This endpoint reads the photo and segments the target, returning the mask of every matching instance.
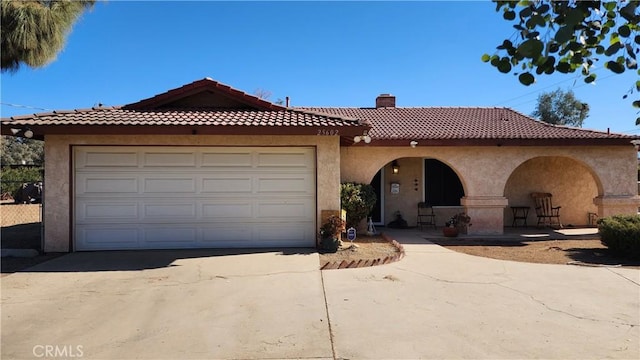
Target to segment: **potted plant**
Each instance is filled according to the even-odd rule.
[[[339,216],[331,215],[327,220],[320,228],[320,248],[329,252],[336,252],[341,244],[339,236],[345,229],[345,223]]]
[[[470,222],[471,219],[466,213],[462,212],[463,213],[458,213],[453,216],[445,223],[445,227],[443,228],[443,232],[444,236],[449,237],[455,237],[461,232],[466,232],[467,227],[472,225]]]

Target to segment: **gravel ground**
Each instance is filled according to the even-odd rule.
[[[623,258],[611,253],[598,239],[574,240],[561,240],[521,241],[469,239],[444,238],[429,240],[451,250],[471,255],[497,259],[524,262],[551,264],[571,264],[591,266],[620,266],[640,269],[640,261],[635,261]],[[335,253],[320,253],[320,263],[347,260],[374,259],[393,254],[398,250],[379,236],[373,237],[359,237],[354,243],[358,248],[350,248],[350,242],[343,241],[343,247]]]
[[[524,262],[554,264],[575,264],[597,266],[620,266],[640,268],[640,262],[622,258],[611,253],[598,239],[576,240],[551,240],[522,242],[515,241],[464,240],[452,238],[431,240],[435,243],[455,251],[472,255],[498,259]]]
[[[335,262],[345,260],[365,260],[383,258],[387,256],[396,254],[399,251],[394,246],[380,236],[359,236],[353,243],[353,247],[351,242],[343,240],[343,244],[339,250],[335,253],[328,253],[320,252],[320,263],[323,264],[327,262]]]

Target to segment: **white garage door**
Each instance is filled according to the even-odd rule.
[[[196,248],[201,247],[311,247],[315,245],[315,152],[313,148],[182,147],[102,147],[80,146],[74,148],[75,180],[75,213],[75,250]]]

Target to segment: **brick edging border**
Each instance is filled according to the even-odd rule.
[[[355,268],[377,266],[399,261],[405,256],[405,251],[402,245],[384,233],[381,233],[382,238],[390,243],[398,250],[398,253],[382,258],[371,259],[363,260],[365,259],[346,261],[348,260],[321,263],[320,270],[327,270],[338,269]]]

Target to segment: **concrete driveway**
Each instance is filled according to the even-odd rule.
[[[183,359],[294,358],[300,357],[331,358],[332,352],[321,275],[318,269],[318,254],[304,250],[287,254],[272,252],[227,255],[219,251],[165,251],[74,253],[51,261],[26,271],[2,278],[2,359],[33,358],[51,358],[56,356],[44,356],[47,345],[68,352],[64,358],[103,359]]]
[[[171,358],[236,359],[348,358],[353,359],[485,358],[632,359],[640,357],[640,270],[528,264],[480,258],[453,252],[422,240],[419,233],[401,232],[393,234],[406,248],[407,256],[398,263],[370,268],[318,271],[318,254],[301,251],[236,254],[208,251],[75,253],[2,279],[2,358],[41,358],[46,348],[70,351],[87,359]]]

